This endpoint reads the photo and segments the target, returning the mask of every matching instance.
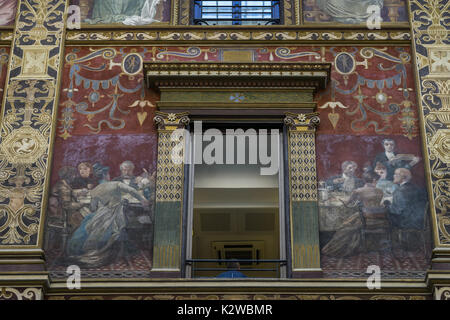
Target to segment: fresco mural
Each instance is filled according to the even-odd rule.
[[[155,189],[157,138],[153,122],[155,97],[143,87],[142,56],[132,48],[116,50],[112,48],[98,50],[67,48],[58,121],[59,127],[55,143],[49,203],[47,218],[46,246],[49,264],[48,268],[55,277],[72,264],[80,265],[85,276],[111,276],[113,271],[130,271],[133,277],[145,276],[151,267]]]
[[[382,22],[407,22],[407,12],[405,0],[303,0],[303,17],[305,23],[312,22],[336,22],[346,24],[365,24],[371,14],[367,13],[369,6],[375,5],[380,7],[380,11]]]
[[[152,261],[151,247],[157,143],[156,130],[152,120],[158,95],[143,86],[142,61],[230,61],[242,56],[248,61],[292,61],[331,62],[333,66],[330,82],[327,89],[316,94],[321,121],[317,136],[320,223],[321,263],[325,277],[362,277],[369,265],[379,265],[389,278],[422,277],[428,266],[426,256],[429,252],[429,231],[425,218],[426,199],[424,171],[419,133],[417,105],[415,100],[410,48],[406,46],[387,47],[328,46],[238,48],[149,46],[145,47],[67,47],[51,180],[52,190],[47,222],[48,267],[52,275],[66,277],[65,268],[71,263],[83,264],[83,271],[101,277],[148,277]],[[52,221],[61,221],[62,214],[67,216],[65,229],[59,229]]]
[[[0,0],[0,26],[6,26],[11,25],[14,23],[16,12],[17,0]]]
[[[47,238],[46,244],[52,264],[50,270],[58,270],[71,264],[76,264],[88,271],[93,270],[126,270],[130,269],[147,270],[151,267],[152,227],[155,180],[155,167],[151,160],[155,155],[156,138],[148,135],[128,135],[122,136],[102,135],[100,136],[77,136],[76,141],[62,141],[58,139],[55,147],[58,151],[54,161],[61,165],[54,165],[52,176],[52,184],[47,221]],[[136,154],[142,155],[141,159],[137,158]],[[80,159],[89,159],[89,161],[80,161]]]
[[[322,267],[327,274],[344,276],[350,272],[366,270],[369,265],[378,265],[384,272],[407,271],[410,277],[418,277],[422,275],[419,271],[428,268],[427,256],[430,252],[430,228],[425,218],[427,213],[427,196],[420,144],[420,139],[416,138],[411,140],[402,136],[333,135],[323,134],[317,137],[319,188],[319,217]]]
[[[82,22],[90,24],[116,24],[118,23],[126,25],[146,25],[154,23],[166,23],[170,21],[170,14],[171,4],[170,0],[71,0],[71,5],[79,5],[81,10]]]
[[[318,106],[322,121],[318,131],[317,140],[319,191],[319,210],[321,257],[321,265],[327,277],[354,277],[363,275],[369,265],[379,265],[385,277],[400,277],[406,274],[410,277],[422,277],[428,266],[427,258],[431,249],[430,227],[426,219],[427,199],[423,161],[418,124],[417,103],[413,93],[414,88],[410,49],[406,47],[372,47],[360,48],[329,47],[327,51],[333,55],[325,59],[334,63],[329,89],[317,94]]]

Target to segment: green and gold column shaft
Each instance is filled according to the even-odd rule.
[[[0,158],[0,257],[19,255],[41,259],[45,213],[47,202],[51,155],[56,119],[61,64],[63,53],[67,0],[19,0],[13,41],[12,45],[1,115]]]
[[[152,271],[180,271],[181,261],[182,222],[183,206],[184,178],[184,163],[180,162],[174,161],[173,156],[174,149],[179,150],[178,155],[184,154],[184,147],[185,139],[184,134],[173,138],[174,131],[178,129],[184,129],[189,122],[188,113],[169,113],[157,112],[154,120],[158,127],[158,147],[155,214],[154,229],[153,266]]]
[[[430,207],[432,215],[432,222],[434,234],[434,253],[433,263],[445,263],[450,270],[450,175],[450,81],[450,26],[448,20],[448,13],[450,9],[450,3],[446,0],[409,0],[413,39],[413,51],[416,58],[416,83],[422,126],[422,136],[424,147],[425,164],[427,175]]]
[[[292,269],[295,275],[296,272],[320,272],[319,224],[318,209],[316,162],[316,133],[316,128],[320,122],[318,113],[300,114],[286,113],[286,117],[284,121],[287,126],[288,130],[289,180],[290,184],[290,212],[291,234],[292,262]]]

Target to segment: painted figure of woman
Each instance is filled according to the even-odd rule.
[[[13,24],[15,17],[16,12],[17,0],[0,0],[0,26],[5,25],[9,25]]]
[[[352,24],[362,23],[366,22],[373,13],[367,13],[368,6],[374,5],[379,6],[380,9],[382,9],[385,0],[317,0],[317,6],[323,11],[333,18],[333,20],[343,23]]]
[[[93,24],[102,24],[123,23],[129,25],[139,25],[148,24],[155,22],[156,6],[160,0],[95,0],[92,11],[92,15],[90,19],[86,19],[86,22]]]
[[[392,198],[393,194],[398,187],[398,185],[393,183],[392,181],[387,179],[388,172],[387,167],[387,166],[381,162],[377,162],[374,171],[379,177],[379,178],[376,185],[377,188],[382,190],[384,194],[384,196],[382,200],[383,203],[385,199],[390,199],[392,202]]]
[[[381,203],[383,196],[383,191],[375,187],[375,176],[368,172],[364,177],[365,185],[361,188],[354,190],[348,201],[344,202],[346,206],[356,202],[360,204],[362,212],[366,220],[366,225],[372,228],[385,227],[387,222],[387,217],[388,211]],[[363,223],[359,212],[356,212],[348,218],[336,232],[333,237],[322,249],[322,253],[329,256],[342,257],[357,254],[362,245],[361,230]]]
[[[123,21],[124,24],[129,25],[141,25],[150,24],[154,22],[159,22],[159,21],[155,19],[156,14],[157,10],[157,5],[159,4],[160,0],[146,0],[143,7],[142,8],[140,15],[134,16],[129,17]]]
[[[80,265],[84,265],[90,267],[97,267],[111,263],[123,254],[124,249],[126,218],[124,214],[122,198],[122,194],[128,194],[139,200],[143,206],[148,206],[150,203],[133,188],[120,181],[110,181],[109,168],[98,164],[94,164],[94,173],[99,178],[100,184],[91,191],[91,213],[85,217],[80,226],[73,234],[68,242],[66,253],[69,260]]]
[[[92,165],[88,162],[81,162],[77,167],[79,173],[78,177],[75,178],[72,184],[72,188],[75,189],[84,189],[82,188],[92,189],[96,186],[96,181],[93,175],[93,169]]]

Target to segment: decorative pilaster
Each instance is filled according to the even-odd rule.
[[[435,248],[433,252],[433,265],[444,263],[446,269],[450,271],[450,213],[448,205],[450,200],[448,191],[450,187],[450,173],[448,169],[450,164],[450,78],[450,40],[449,36],[450,30],[447,13],[450,9],[450,3],[446,0],[410,0],[410,7],[414,41],[413,46],[417,62],[416,66],[418,99],[420,102],[423,127],[424,151],[426,158],[426,166],[429,183],[430,203],[433,219]],[[442,269],[444,264],[438,268]]]
[[[43,268],[43,254],[42,250],[44,219],[47,202],[51,152],[55,127],[56,106],[58,98],[61,60],[63,53],[67,0],[18,0],[18,12],[2,108],[0,146],[0,261],[0,272],[27,270],[38,270]]]
[[[154,231],[153,264],[152,271],[165,272],[180,272],[181,260],[181,244],[184,182],[184,164],[174,161],[172,153],[175,148],[180,148],[180,153],[184,154],[184,147],[185,139],[184,135],[176,139],[172,139],[172,135],[175,130],[184,128],[189,122],[188,113],[169,113],[157,112],[154,120],[158,127],[158,148],[157,169],[156,192],[155,220]]]
[[[288,129],[289,142],[288,140],[290,192],[290,206],[292,263],[293,277],[311,276],[311,273],[321,272],[320,264],[318,202],[317,187],[315,131],[320,122],[318,113],[300,114],[286,113],[286,117],[284,121]]]
[[[416,82],[418,99],[420,103],[425,161],[428,184],[429,199],[432,218],[434,245],[431,270],[428,271],[427,278],[433,289],[435,300],[450,299],[450,287],[442,287],[450,283],[450,216],[449,205],[450,173],[449,169],[450,161],[450,61],[450,27],[448,19],[450,4],[447,0],[409,0],[410,12],[413,35],[413,47],[416,60]]]

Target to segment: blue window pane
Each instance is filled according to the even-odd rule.
[[[224,13],[228,12],[232,12],[232,9],[234,8],[230,7],[221,7],[217,8],[218,12],[226,12]]]
[[[217,15],[215,14],[206,13],[201,16],[205,19],[212,19],[217,18]]]
[[[214,25],[218,24],[227,25],[243,25],[255,25],[276,24],[280,24],[280,0],[272,1],[257,0],[235,1],[210,1],[194,0],[194,24],[205,24]]]

